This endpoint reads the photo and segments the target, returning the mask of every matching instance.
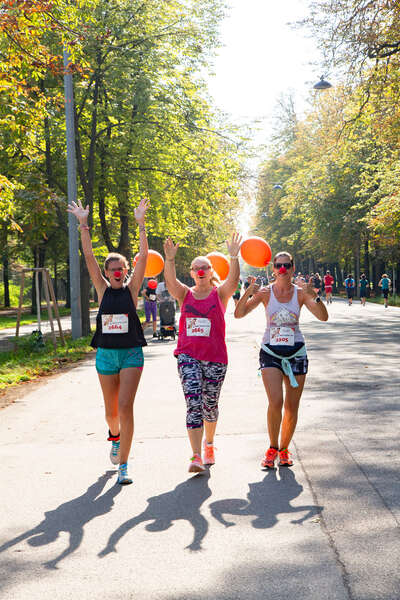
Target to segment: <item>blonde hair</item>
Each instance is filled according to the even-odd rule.
[[[221,282],[217,274],[216,274],[211,262],[209,258],[205,256],[197,256],[192,260],[191,264],[190,269],[193,270],[193,263],[197,260],[205,261],[211,268],[212,270],[212,275],[211,280],[210,280],[213,285],[219,285],[222,283]]]
[[[104,262],[104,270],[108,269],[110,263],[114,261],[120,261],[124,262],[126,268],[130,267],[129,266],[128,259],[127,261],[126,257],[118,253],[113,252],[108,254]]]
[[[291,254],[289,252],[285,251],[281,251],[276,254],[273,259],[273,261],[274,263],[277,258],[277,257],[282,256],[286,256],[290,259],[292,266],[293,264],[293,258]]]

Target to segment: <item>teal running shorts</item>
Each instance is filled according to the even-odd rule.
[[[106,375],[118,374],[121,369],[132,368],[132,367],[142,369],[144,362],[143,350],[142,347],[134,347],[132,348],[121,348],[117,349],[101,348],[97,348],[96,357],[96,369],[98,373]]]

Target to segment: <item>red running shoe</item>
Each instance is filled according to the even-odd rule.
[[[279,451],[279,466],[292,466],[293,462],[290,457],[291,453],[286,449],[288,448],[283,448],[283,449]]]
[[[262,460],[261,465],[262,467],[267,468],[273,469],[275,466],[275,459],[276,461],[278,455],[278,451],[274,448],[270,447],[265,454],[265,458]]]

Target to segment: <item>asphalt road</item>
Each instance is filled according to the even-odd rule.
[[[265,323],[261,307],[243,320],[234,320],[229,308],[227,334],[230,364],[221,399],[221,410],[217,439],[217,462],[206,475],[190,476],[187,472],[190,453],[185,430],[185,410],[172,353],[174,342],[150,342],[135,409],[135,441],[130,461],[134,484],[123,488],[115,484],[116,472],[109,462],[101,396],[92,357],[66,373],[51,378],[0,413],[0,598],[10,600],[85,599],[186,600],[272,599],[277,600],[398,600],[400,596],[399,382],[400,309],[372,305],[348,307],[343,300],[329,306],[330,320],[321,324],[304,310],[302,324],[309,352],[310,368],[302,403],[300,418],[292,449],[296,466],[265,473],[258,464],[266,448],[266,402],[261,379],[257,373],[257,346]]]

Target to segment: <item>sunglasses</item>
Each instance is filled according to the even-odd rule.
[[[282,267],[286,268],[287,270],[291,268],[292,266],[292,264],[290,263],[281,263],[279,262],[274,264],[274,268],[278,268],[278,269]]]
[[[192,270],[196,272],[200,270],[204,270],[205,271],[211,268],[210,265],[205,265],[201,266],[191,267],[191,271]]]

